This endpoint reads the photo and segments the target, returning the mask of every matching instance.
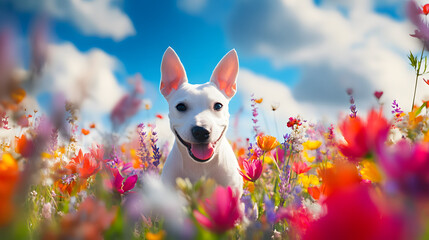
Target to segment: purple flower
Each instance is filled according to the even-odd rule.
[[[271,201],[267,195],[264,195],[265,213],[267,220],[270,224],[274,224],[275,220],[276,222],[276,218],[275,207],[273,201]]]
[[[427,48],[429,37],[429,26],[423,21],[422,14],[426,15],[421,7],[414,1],[409,1],[407,5],[407,11],[408,17],[411,21],[417,28],[417,29],[414,34],[411,34],[411,36],[418,38],[423,41],[423,42]]]
[[[161,159],[162,155],[159,149],[156,144],[157,140],[158,141],[157,137],[157,133],[152,129],[152,134],[150,139],[151,141],[151,145],[153,153],[153,159],[152,163],[155,167],[159,167],[158,166],[160,162],[160,157]]]

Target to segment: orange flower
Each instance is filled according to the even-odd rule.
[[[19,89],[16,89],[10,93],[10,97],[13,99],[16,104],[18,104],[25,98],[26,94],[25,90],[21,88],[17,88]]]
[[[91,123],[89,127],[92,129],[96,128],[96,124],[95,123]]]
[[[82,163],[79,167],[78,169],[80,177],[83,178],[88,178],[98,172],[100,167],[100,162],[97,161],[88,153],[83,156],[85,156]]]
[[[328,196],[335,192],[349,188],[360,184],[361,180],[355,165],[347,162],[340,162],[335,164],[332,168],[322,168],[318,170],[319,175],[322,179],[323,184],[322,188],[325,195]]]
[[[82,128],[81,130],[82,134],[87,135],[91,132],[90,131],[86,129]]]
[[[60,190],[60,192],[64,194],[67,193],[68,193],[70,196],[76,184],[76,181],[74,179],[70,179],[70,181],[65,181],[61,179],[55,182],[55,186]]]
[[[32,141],[28,139],[27,138],[25,134],[24,134],[20,136],[22,137],[15,137],[15,142],[16,144],[15,148],[15,152],[20,154],[24,157],[28,157],[32,154],[34,146]]]
[[[13,216],[13,210],[14,208],[12,200],[19,174],[18,164],[11,154],[5,152],[0,160],[0,226],[9,222],[11,217]]]
[[[165,239],[166,234],[167,233],[163,230],[159,231],[158,233],[154,233],[148,232],[145,234],[146,238],[146,239],[151,240],[160,240]]]
[[[263,100],[263,98],[258,98],[260,99],[255,99],[255,102],[259,104],[261,104]]]
[[[316,200],[318,200],[320,198],[321,192],[319,188],[320,187],[315,186],[314,187],[310,187],[307,189],[309,194]]]
[[[279,144],[275,137],[267,135],[261,135],[257,137],[257,144],[262,151],[268,152],[276,148]]]
[[[71,159],[71,160],[66,166],[67,169],[71,170],[72,174],[77,173],[79,173],[80,178],[87,178],[97,173],[100,167],[100,162],[99,162],[89,153],[83,154],[81,149],[79,152],[77,156]]]

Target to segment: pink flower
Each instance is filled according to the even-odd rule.
[[[250,181],[255,182],[261,175],[263,168],[263,164],[261,160],[243,160],[242,162],[244,171],[239,170],[240,175],[244,177],[247,181]]]
[[[235,224],[242,219],[242,213],[239,207],[239,196],[238,191],[234,193],[230,187],[225,188],[220,186],[218,186],[215,190],[211,198],[207,199],[202,203],[205,214],[202,213],[194,209],[194,216],[199,223],[204,227],[216,233],[222,233],[230,229],[234,228]]]
[[[277,148],[276,151],[276,153],[274,155],[276,162],[280,162],[283,163],[285,159],[284,159],[286,154],[286,150],[281,148]]]
[[[308,172],[311,168],[312,167],[308,167],[306,163],[300,161],[298,162],[294,162],[292,165],[292,170],[298,174],[304,173]]]
[[[135,185],[138,179],[137,175],[134,175],[130,176],[126,179],[122,176],[118,169],[114,168],[112,169],[111,169],[114,178],[112,179],[111,186],[113,188],[118,192],[121,194],[123,194],[128,191],[134,188]]]
[[[381,146],[377,149],[378,158],[381,166],[389,177],[404,193],[411,195],[429,197],[429,143],[421,143],[411,144],[404,140],[391,147]]]

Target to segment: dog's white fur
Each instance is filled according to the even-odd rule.
[[[163,182],[175,185],[176,177],[189,178],[193,183],[203,177],[212,178],[220,185],[233,187],[242,192],[243,180],[238,171],[239,167],[237,160],[231,146],[225,136],[229,121],[228,103],[236,91],[236,80],[238,72],[238,59],[235,49],[228,52],[217,65],[208,83],[196,85],[189,84],[182,64],[173,49],[169,47],[164,54],[161,66],[161,82],[160,89],[169,104],[169,112],[170,126],[175,136],[175,142],[163,168],[162,177]],[[197,143],[190,130],[195,126],[202,127],[210,132],[207,142],[214,144],[213,154],[209,160],[202,162],[197,161],[192,158],[188,149],[182,141],[189,143]],[[180,102],[187,106],[186,111],[180,112],[175,108]],[[216,102],[224,106],[219,110],[214,109]]]

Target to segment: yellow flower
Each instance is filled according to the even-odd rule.
[[[146,238],[146,239],[151,240],[158,240],[165,239],[166,232],[163,230],[159,231],[158,233],[154,233],[148,232],[145,234]]]
[[[411,112],[408,113],[409,117],[409,124],[410,124],[412,128],[415,128],[422,120],[423,122],[423,117],[418,115],[417,114],[417,109],[419,108],[417,108]]]
[[[318,177],[314,175],[310,175],[308,176],[304,174],[300,174],[299,176],[298,174],[298,183],[302,185],[304,189],[307,189],[310,185],[313,186],[319,185],[319,181]]]
[[[371,161],[365,160],[363,161],[362,162],[362,168],[360,171],[361,176],[362,174],[362,179],[368,180],[375,183],[379,183],[380,182],[382,178],[380,173],[375,163]]]
[[[47,159],[48,159],[52,158],[52,155],[46,152],[42,152],[41,155],[42,158]]]
[[[266,155],[264,158],[264,162],[268,164],[273,164],[275,160],[274,160],[272,156]]]
[[[302,144],[304,148],[304,149],[311,150],[315,150],[319,148],[321,146],[322,142],[320,141],[314,140],[316,141],[309,140],[307,141]]]
[[[279,144],[275,137],[267,135],[262,135],[257,137],[257,144],[262,151],[268,152],[272,150],[278,146]]]
[[[327,161],[325,161],[321,163],[320,162],[319,167],[321,168],[330,169],[328,168],[333,168],[334,166],[331,162]]]
[[[314,162],[315,158],[315,156],[310,157],[310,155],[309,157],[307,151],[303,151],[303,155],[306,160],[311,163]]]

